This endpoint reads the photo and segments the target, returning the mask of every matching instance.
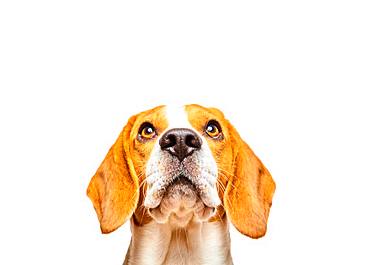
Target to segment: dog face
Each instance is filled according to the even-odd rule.
[[[107,233],[116,229],[132,216],[136,224],[143,225],[149,222],[168,223],[176,227],[185,227],[190,221],[201,222],[211,222],[222,218],[226,214],[228,218],[240,232],[254,238],[264,236],[275,185],[268,171],[245,142],[240,137],[235,129],[219,110],[195,105],[189,105],[182,107],[172,107],[162,106],[143,112],[131,117],[89,184],[88,195],[94,204],[103,232]]]

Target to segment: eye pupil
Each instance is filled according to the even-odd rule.
[[[221,134],[221,130],[217,122],[213,121],[210,121],[207,125],[205,130],[208,135],[213,138],[218,138]],[[217,124],[214,124],[215,123]]]
[[[156,136],[156,132],[153,126],[154,125],[152,125],[148,123],[144,123],[139,130],[139,135],[144,138],[148,139],[153,138]]]
[[[208,132],[214,132],[215,131],[215,127],[213,125],[209,125],[207,129]]]

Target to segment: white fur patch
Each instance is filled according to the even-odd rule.
[[[188,116],[185,110],[185,106],[179,106],[167,105],[165,111],[167,120],[169,124],[168,129],[179,128],[187,128],[192,129],[195,131],[190,124],[188,120]]]
[[[144,226],[138,226],[131,222],[132,234],[132,238],[125,264],[130,265],[192,265],[196,264],[209,265],[233,265],[230,250],[230,238],[228,230],[228,224],[226,219],[220,222],[202,223],[191,222],[186,229],[173,229],[170,224],[159,224],[154,221]]]

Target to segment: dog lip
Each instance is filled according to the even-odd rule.
[[[172,188],[178,185],[181,186],[186,186],[192,190],[199,196],[200,192],[199,190],[193,181],[189,178],[184,175],[184,174],[181,173],[175,177],[165,185],[161,187],[158,191],[153,194],[156,198],[154,201],[150,200],[144,200],[144,204],[146,208],[151,209],[157,208],[161,203],[163,198],[166,194],[168,194],[171,189]]]
[[[179,184],[186,184],[191,185],[195,187],[196,186],[191,179],[187,177],[183,174],[178,174],[180,175],[176,176],[166,188],[168,188],[168,186]]]
[[[168,194],[170,193],[175,191],[173,190],[182,191],[186,190],[190,190],[193,192],[198,196],[199,196],[199,191],[195,184],[188,178],[183,175],[179,175],[174,179],[169,184],[165,189],[166,189],[166,192],[164,192]]]
[[[217,207],[220,203],[220,200],[218,196],[217,192],[210,189],[210,187],[202,187],[197,184],[188,176],[182,173],[180,173],[171,180],[164,185],[160,187],[160,189],[155,192],[151,194],[150,198],[153,198],[148,201],[146,197],[144,201],[144,206],[149,209],[154,209],[160,205],[164,197],[170,193],[175,189],[179,190],[189,188],[194,192],[196,196],[200,198],[204,204],[208,207],[213,208]],[[209,192],[216,192],[216,194],[210,196]],[[215,200],[211,198],[216,197]]]

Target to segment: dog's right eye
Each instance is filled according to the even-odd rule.
[[[151,123],[145,122],[140,126],[139,133],[140,137],[144,138],[145,139],[151,139],[155,137],[156,136],[156,132],[154,127]]]

